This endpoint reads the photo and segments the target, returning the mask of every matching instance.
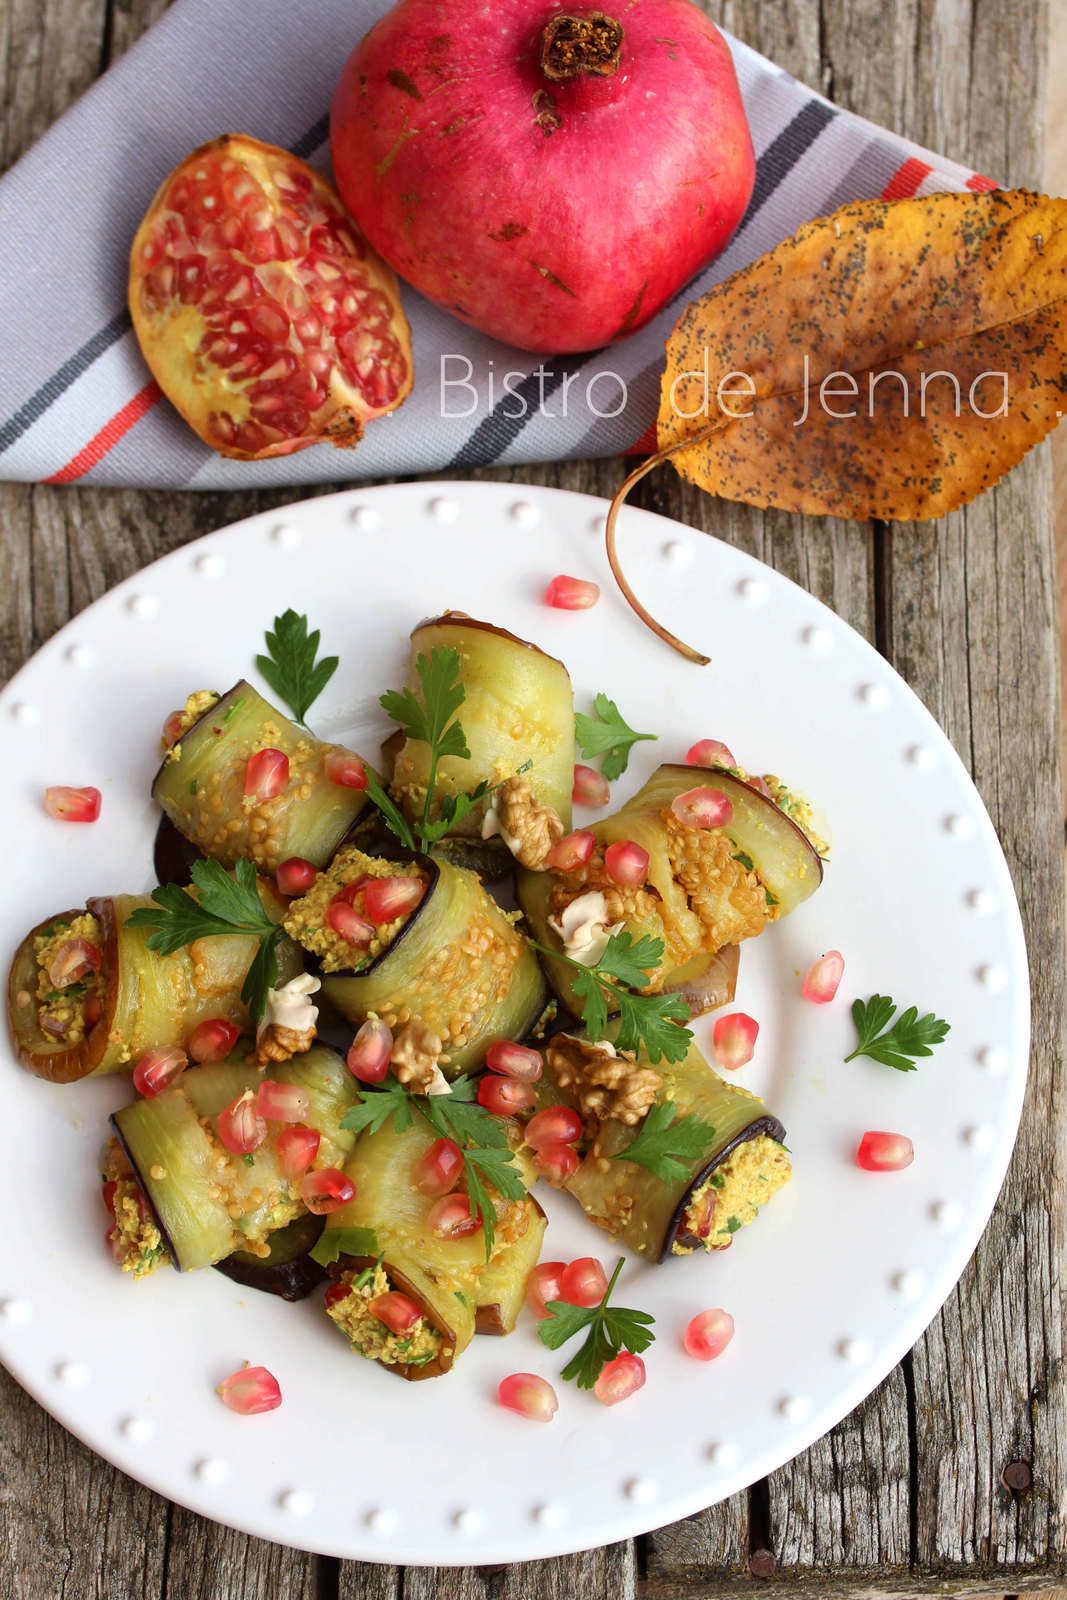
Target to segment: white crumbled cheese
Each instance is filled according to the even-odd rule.
[[[268,1027],[274,1024],[300,1033],[316,1029],[319,1009],[311,1002],[310,996],[321,988],[320,979],[310,974],[304,973],[294,978],[284,985],[269,989],[264,1014],[258,1026],[258,1034],[262,1034]]]
[[[600,890],[589,890],[569,903],[558,918],[549,918],[549,925],[560,937],[567,956],[585,966],[595,966],[600,960],[612,935],[624,929],[624,922],[607,923],[607,905],[604,893]]]
[[[494,803],[491,802],[484,815],[481,830],[481,839],[486,840],[499,836],[512,855],[517,855],[522,842],[508,833],[502,824]]]
[[[425,1091],[427,1096],[451,1095],[452,1091],[452,1086],[445,1077],[439,1065],[435,1064],[433,1068],[433,1075],[429,1084]]]

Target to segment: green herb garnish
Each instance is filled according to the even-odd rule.
[[[267,655],[256,655],[256,665],[266,681],[302,724],[311,705],[323,690],[338,666],[338,658],[332,655],[316,661],[320,638],[318,629],[309,633],[307,615],[298,614],[290,608],[274,620],[273,631],[266,631]]]
[[[310,1253],[312,1259],[322,1266],[327,1267],[344,1255],[359,1257],[374,1256],[381,1260],[377,1237],[373,1230],[360,1227],[327,1229],[320,1236]],[[366,1268],[352,1287],[358,1287],[370,1279],[365,1274],[372,1276],[375,1268]]]
[[[846,1063],[863,1055],[900,1071],[913,1071],[916,1067],[916,1058],[931,1056],[933,1047],[942,1043],[951,1026],[945,1021],[937,1018],[932,1012],[920,1017],[916,1007],[909,1007],[893,1020],[896,1002],[890,998],[875,994],[867,1002],[857,998],[850,1009],[858,1037],[857,1047],[845,1058]]]
[[[688,1177],[693,1162],[703,1155],[714,1136],[715,1129],[693,1114],[677,1118],[677,1108],[673,1102],[665,1101],[652,1105],[637,1134],[627,1147],[613,1155],[610,1159],[632,1161],[644,1167],[663,1182],[677,1181]]]
[[[582,1021],[591,1041],[603,1039],[608,1019],[608,1001],[615,1002],[619,1011],[619,1027],[613,1043],[622,1051],[642,1051],[653,1064],[662,1059],[672,1062],[685,1058],[692,1040],[692,1032],[680,1025],[688,1021],[691,1012],[679,994],[640,994],[632,992],[647,985],[649,971],[660,964],[664,951],[664,942],[643,934],[636,942],[628,931],[612,935],[598,963],[589,967],[562,952],[530,941],[541,953],[566,963],[577,971],[572,986],[582,1002]]]
[[[626,771],[632,746],[637,742],[656,740],[656,735],[637,732],[630,728],[619,711],[616,703],[603,693],[598,693],[594,700],[594,717],[579,712],[575,717],[575,734],[582,756],[588,758],[601,756],[601,773],[610,781],[617,779]]]
[[[741,1222],[737,1216],[731,1215],[727,1220],[727,1224],[725,1228],[717,1230],[718,1234],[731,1236],[739,1230],[741,1226]]]
[[[609,1301],[624,1264],[624,1258],[619,1258],[601,1303],[591,1308],[583,1308],[557,1301],[547,1302],[548,1317],[541,1322],[538,1332],[540,1340],[550,1349],[555,1350],[582,1331],[588,1329],[586,1341],[561,1371],[563,1380],[576,1380],[579,1388],[592,1389],[605,1365],[624,1349],[638,1355],[650,1346],[656,1337],[650,1330],[655,1319],[650,1314],[628,1308],[609,1306]]]

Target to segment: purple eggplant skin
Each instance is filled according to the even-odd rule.
[[[261,1259],[241,1250],[216,1264],[214,1269],[241,1286],[272,1294],[292,1304],[306,1298],[328,1277],[326,1271],[309,1255],[325,1225],[325,1218],[308,1215],[296,1219],[271,1237],[271,1257]]]
[[[153,863],[159,885],[175,884],[180,887],[187,887],[192,880],[192,869],[197,862],[206,859],[201,851],[179,831],[172,821],[164,813],[161,817],[156,833],[153,850]]]
[[[684,1217],[692,1196],[707,1180],[712,1173],[726,1161],[739,1146],[761,1135],[766,1135],[777,1143],[784,1144],[787,1131],[777,1118],[767,1115],[756,1119],[744,1129],[696,1174],[681,1198],[667,1229],[658,1259],[661,1263],[671,1255],[674,1242],[699,1248],[702,1242],[684,1231]]]
[[[163,1245],[174,1269],[180,1272],[181,1268],[178,1254],[164,1224],[148,1192],[140,1178],[137,1163],[127,1144],[115,1115],[108,1118],[111,1130],[126,1158],[133,1174],[137,1178],[139,1188],[158,1231]]]

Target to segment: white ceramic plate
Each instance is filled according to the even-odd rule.
[[[560,1411],[550,1427],[529,1424],[493,1403],[498,1380],[530,1368],[555,1380],[564,1360],[541,1347],[527,1318],[509,1340],[478,1339],[446,1379],[410,1385],[351,1355],[313,1299],[295,1307],[240,1288],[210,1270],[183,1278],[166,1269],[139,1285],[117,1274],[107,1254],[95,1163],[107,1116],[130,1092],[121,1079],[51,1087],[5,1061],[5,1186],[18,1223],[0,1234],[0,1356],[19,1381],[68,1428],[133,1477],[190,1508],[256,1535],[348,1558],[459,1565],[539,1558],[623,1538],[690,1514],[773,1470],[831,1427],[872,1390],[917,1338],[956,1282],[992,1209],[1015,1138],[1027,1069],[1028,991],[1023,935],[1008,871],[981,799],[933,718],[872,648],[806,593],[739,551],[647,512],[626,511],[622,535],[629,572],[654,612],[715,658],[703,671],[673,655],[636,622],[612,587],[602,549],[603,503],[573,493],[462,482],[354,491],[255,517],[168,556],[105,596],[52,639],[0,696],[0,834],[18,854],[1,903],[5,952],[40,918],[100,893],[148,889],[155,815],[148,795],[162,717],[195,686],[226,687],[251,667],[266,624],[287,604],[306,611],[343,663],[313,715],[319,730],[369,750],[383,727],[376,695],[402,679],[409,628],[422,616],[457,607],[532,639],[569,665],[580,708],[601,688],[660,743],[638,745],[618,796],[704,735],[724,739],[747,766],[778,772],[816,798],[833,825],[834,852],[823,889],[780,926],[743,949],[737,1004],[761,1022],[756,1061],[739,1076],[785,1121],[797,1176],[724,1255],[626,1267],[619,1299],[657,1316],[645,1390],[615,1410],[560,1382]],[[931,1059],[906,1076],[864,1060],[843,1065],[853,1038],[848,1003],[875,990],[948,1018],[953,1031]],[[285,1401],[274,1414],[242,1419],[220,1405],[213,1386],[246,1358],[278,1375]],[[567,1198],[550,1193],[547,1259],[615,1252]],[[687,1319],[713,1305],[735,1315],[736,1340],[715,1364],[694,1363],[679,1346]],[[902,1174],[868,1175],[852,1159],[861,1132],[902,1130],[915,1140],[915,1164]],[[104,809],[95,827],[60,825],[42,813],[41,791],[50,782],[99,785]],[[800,999],[800,975],[830,946],[844,951],[847,972],[836,1004],[820,1008]],[[541,603],[545,582],[559,571],[599,580],[604,595],[594,611],[564,614]],[[698,1042],[709,1046],[711,1020],[695,1023]]]

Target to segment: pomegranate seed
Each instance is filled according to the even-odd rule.
[[[325,920],[332,931],[336,933],[343,941],[355,948],[365,948],[369,946],[374,936],[374,927],[358,914],[346,900],[336,897],[327,907]]]
[[[551,607],[572,611],[589,609],[596,604],[600,596],[600,590],[597,584],[565,575],[558,575],[551,580],[545,592],[545,602]]]
[[[244,796],[253,798],[257,804],[270,800],[284,791],[289,781],[289,757],[279,750],[268,748],[252,754],[246,765],[244,784]]]
[[[400,917],[408,914],[418,906],[425,894],[425,885],[421,878],[406,876],[385,878],[371,878],[364,888],[364,903],[367,915],[371,922],[377,926],[389,923]]]
[[[350,1286],[343,1282],[329,1284],[324,1295],[324,1305],[328,1308],[337,1304],[348,1297],[351,1291]]]
[[[84,939],[76,938],[63,941],[52,955],[47,968],[48,978],[53,988],[62,989],[80,981],[91,973],[99,971],[101,964],[101,955],[96,947]]]
[[[385,1325],[392,1332],[399,1335],[407,1332],[420,1320],[422,1313],[417,1304],[407,1296],[397,1291],[388,1290],[373,1298],[367,1305],[368,1314]]]
[[[844,972],[844,959],[839,951],[833,950],[825,953],[811,965],[803,981],[802,994],[805,999],[817,1004],[826,1004],[832,1001],[835,997]]]
[[[448,1240],[461,1238],[476,1232],[481,1225],[477,1215],[473,1214],[468,1196],[456,1193],[447,1195],[436,1202],[427,1215],[427,1223],[437,1237]]]
[[[563,837],[551,848],[546,858],[546,867],[552,870],[563,872],[571,871],[587,863],[593,854],[596,843],[595,835],[587,830],[578,830]]]
[[[363,791],[368,785],[368,777],[365,765],[361,758],[354,753],[338,748],[328,751],[324,765],[325,774],[328,780],[337,785]]]
[[[353,1076],[364,1083],[381,1083],[388,1074],[393,1044],[393,1036],[388,1026],[379,1019],[372,1018],[362,1024],[356,1034],[347,1054],[347,1065]]]
[[[602,1264],[594,1258],[578,1258],[565,1266],[560,1276],[559,1287],[559,1299],[569,1304],[589,1308],[599,1305],[608,1288],[608,1280]]]
[[[535,1102],[533,1091],[526,1083],[494,1074],[483,1076],[479,1082],[477,1094],[478,1102],[496,1116],[505,1117],[514,1116],[531,1108]]]
[[[719,1017],[715,1022],[713,1030],[713,1048],[717,1064],[727,1070],[736,1070],[747,1064],[753,1057],[759,1025],[752,1017],[744,1013],[738,1012]]]
[[[711,829],[728,825],[733,815],[733,805],[726,795],[715,788],[697,787],[675,797],[671,804],[671,811],[682,826],[691,829]]]
[[[901,1134],[879,1131],[868,1131],[863,1134],[856,1155],[857,1164],[866,1171],[899,1171],[911,1165],[914,1158],[914,1147],[910,1138]]]
[[[583,1121],[576,1111],[566,1105],[556,1105],[537,1112],[528,1122],[524,1131],[524,1138],[527,1145],[538,1150],[557,1144],[571,1145],[582,1136]]]
[[[92,1028],[100,1019],[103,1013],[102,1003],[96,996],[88,996],[84,1004],[84,1021],[87,1028]]]
[[[539,1051],[505,1040],[497,1040],[487,1049],[486,1064],[490,1071],[512,1079],[531,1083],[540,1080],[543,1070],[543,1061]]]
[[[770,789],[763,777],[759,776],[750,776],[747,780],[749,786],[764,796],[769,799],[773,799]]]
[[[545,1423],[552,1420],[558,1408],[558,1400],[554,1389],[546,1380],[536,1374],[526,1373],[515,1373],[503,1379],[498,1388],[498,1399],[500,1404],[528,1420]]]
[[[168,1089],[188,1066],[188,1058],[185,1051],[172,1047],[151,1050],[141,1055],[134,1064],[132,1079],[134,1088],[145,1098],[152,1098]]]
[[[572,793],[572,803],[593,807],[599,807],[607,804],[610,799],[610,787],[607,779],[593,768],[587,765],[575,764],[574,771]]]
[[[604,857],[606,870],[614,882],[623,887],[637,888],[642,886],[647,878],[650,858],[648,852],[635,842],[627,840],[611,844],[606,848]]]
[[[350,905],[354,905],[356,901],[365,889],[368,884],[374,881],[371,874],[363,873],[340,889],[333,898],[338,901],[342,901]]]
[[[263,1144],[267,1135],[266,1123],[257,1111],[254,1092],[249,1088],[216,1117],[216,1129],[220,1142],[233,1153],[244,1154],[253,1152]]]
[[[292,897],[304,896],[310,889],[318,876],[317,868],[310,862],[300,857],[292,857],[280,864],[275,875],[277,888],[281,894]]]
[[[187,1041],[187,1051],[192,1060],[201,1064],[222,1061],[231,1052],[240,1036],[240,1029],[224,1017],[204,1020],[194,1028]]]
[[[90,786],[79,788],[52,785],[44,790],[44,804],[46,812],[55,819],[74,823],[92,823],[99,817],[101,806],[101,794],[99,790]]]
[[[540,1176],[554,1186],[562,1186],[574,1175],[580,1164],[580,1159],[572,1145],[563,1143],[539,1146],[535,1158],[535,1166]]]
[[[425,1195],[436,1198],[449,1194],[456,1186],[463,1171],[463,1156],[460,1147],[452,1139],[440,1138],[433,1142],[414,1164],[412,1179],[415,1188]]]
[[[687,764],[696,766],[733,768],[738,765],[730,749],[722,741],[711,739],[703,739],[691,746],[686,755]]]
[[[282,1404],[282,1395],[277,1379],[264,1367],[246,1366],[225,1379],[217,1388],[217,1393],[228,1408],[242,1415],[251,1415],[271,1411]]]
[[[318,1152],[321,1141],[319,1131],[300,1125],[286,1126],[278,1135],[276,1149],[277,1164],[280,1175],[287,1180],[291,1181],[303,1176],[311,1166]]]
[[[627,1351],[623,1351],[604,1366],[594,1386],[595,1397],[606,1405],[614,1405],[626,1399],[643,1387],[646,1381],[645,1364],[641,1358]]]
[[[337,1168],[323,1168],[304,1176],[299,1185],[300,1196],[308,1210],[316,1215],[325,1215],[335,1211],[351,1201],[355,1196],[356,1191],[354,1182]]]
[[[534,1268],[527,1279],[526,1292],[526,1304],[536,1318],[543,1320],[552,1314],[547,1309],[549,1302],[561,1302],[560,1279],[566,1263],[558,1262],[543,1262]]]
[[[162,735],[164,743],[169,747],[173,746],[182,737],[184,716],[183,710],[175,710],[170,713],[163,724]]]
[[[102,1186],[102,1199],[106,1209],[114,1220],[115,1214],[115,1198],[117,1191],[117,1182],[111,1179]]]
[[[264,1078],[259,1085],[257,1100],[257,1110],[260,1116],[269,1121],[290,1124],[300,1123],[309,1114],[310,1102],[307,1090],[299,1086]]]
[[[723,1309],[712,1309],[703,1312],[692,1318],[685,1330],[683,1337],[683,1345],[686,1352],[697,1360],[710,1361],[718,1357],[732,1340],[734,1333],[734,1318]]]

